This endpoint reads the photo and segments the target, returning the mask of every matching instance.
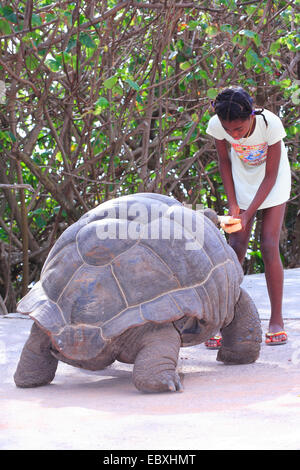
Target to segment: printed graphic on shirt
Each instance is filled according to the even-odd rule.
[[[266,141],[265,143],[250,146],[237,143],[233,143],[231,144],[239,158],[245,163],[251,166],[256,166],[260,165],[266,161],[268,145]]]

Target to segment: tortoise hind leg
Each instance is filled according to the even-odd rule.
[[[181,342],[179,334],[171,322],[171,324],[160,325],[146,324],[141,340],[141,345],[135,359],[133,373],[133,380],[135,385],[138,390],[146,392],[181,391],[182,387],[179,376],[176,371],[178,358]]]
[[[18,387],[25,388],[40,386],[50,383],[53,379],[57,368],[58,360],[51,355],[50,348],[51,343],[48,336],[34,323],[32,327],[30,335],[25,344],[14,376],[15,383]]]
[[[260,320],[255,304],[247,292],[241,288],[240,296],[236,305],[234,318],[230,324],[221,330],[222,334],[222,345],[217,356],[217,360],[229,364],[245,364],[254,362],[259,357],[261,338],[262,334]]]

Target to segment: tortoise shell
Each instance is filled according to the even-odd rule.
[[[141,326],[148,322],[174,322],[181,335],[183,347],[207,340],[208,331],[216,331],[232,321],[243,275],[242,270],[235,254],[213,222],[201,212],[191,210],[172,198],[156,194],[140,193],[108,201],[89,211],[63,233],[52,248],[45,262],[40,279],[18,305],[18,311],[29,315],[50,337],[55,348],[65,357],[75,360],[89,360],[100,354],[106,345],[130,328]]]

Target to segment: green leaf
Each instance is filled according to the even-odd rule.
[[[234,44],[238,44],[243,47],[246,47],[248,41],[246,36],[239,34],[235,34],[232,39],[232,41]]]
[[[2,16],[11,23],[16,24],[17,24],[18,20],[16,15],[13,10],[12,7],[8,6],[4,6],[4,7],[0,9],[0,15]]]
[[[190,22],[189,20],[188,26],[189,30],[195,30],[199,25],[199,21],[191,20]]]
[[[278,52],[281,46],[279,42],[275,41],[277,42],[273,42],[270,46],[270,49],[269,50],[270,54],[275,55],[279,55],[279,53]]]
[[[212,37],[216,36],[219,32],[217,28],[218,27],[212,26],[208,26],[206,30],[206,32],[208,35],[208,36]]]
[[[245,9],[248,16],[252,16],[250,15],[256,10],[256,6],[254,5],[249,5],[248,7],[247,5]]]
[[[72,37],[71,37],[68,43],[66,50],[67,53],[71,51],[76,45],[77,41],[76,38]]]
[[[250,69],[256,66],[257,65],[261,65],[261,63],[257,53],[250,48],[246,53],[245,56],[246,60],[245,67],[248,69]]]
[[[38,26],[42,25],[42,20],[40,16],[36,14],[33,13],[32,16],[31,22],[32,26]]]
[[[214,88],[210,88],[209,90],[208,88],[207,95],[210,99],[215,99],[219,92],[218,89]]]
[[[104,97],[101,97],[97,100],[96,105],[99,106],[104,107],[108,107],[109,105],[109,104],[108,100]]]
[[[37,208],[39,209],[35,209],[33,212],[32,210],[32,214],[37,215],[39,215],[43,213],[43,209],[42,208]]]
[[[185,45],[184,41],[181,39],[177,41],[176,45],[178,49],[179,50],[180,50],[184,49]]]
[[[95,42],[87,33],[81,32],[79,36],[79,40],[81,44],[88,48],[95,48],[97,47]]]
[[[63,52],[62,57],[65,63],[72,65],[73,65],[73,63],[74,55],[70,54],[66,53],[68,52]]]
[[[8,21],[4,19],[0,19],[0,32],[6,35],[10,34],[12,32],[11,29],[10,25]]]
[[[252,38],[254,37],[256,33],[254,31],[248,30],[243,29],[243,30],[240,31],[240,34],[243,35],[248,36],[246,37]]]
[[[116,75],[114,76],[112,76],[107,79],[103,82],[104,87],[108,89],[112,89],[116,84],[118,80],[118,76]]]
[[[109,107],[109,103],[107,99],[104,97],[100,97],[95,104],[96,105],[94,113],[96,115],[100,114],[102,111],[108,107]]]
[[[229,24],[225,24],[220,26],[220,29],[222,32],[226,32],[232,34],[233,32],[232,27],[233,26]]]
[[[56,72],[58,71],[61,65],[61,63],[56,59],[48,59],[46,62],[46,63],[51,70],[51,71]]]
[[[141,104],[143,104],[143,100],[139,93],[137,93],[136,97],[136,101]]]
[[[10,131],[8,131],[8,133],[12,141],[12,142],[16,142],[16,138],[12,132]]]
[[[42,228],[46,226],[46,221],[43,216],[38,215],[38,216],[34,218],[35,220],[36,225],[40,228]]]
[[[199,74],[201,78],[206,79],[208,79],[209,78],[207,72],[204,70],[199,70],[198,73]]]
[[[190,68],[191,66],[190,62],[187,61],[185,62],[180,63],[179,68],[180,66],[180,69],[184,71]]]
[[[281,87],[287,88],[287,87],[291,86],[291,82],[292,83],[290,79],[283,79],[285,80],[281,80],[280,83]]]
[[[32,70],[36,69],[39,63],[35,56],[31,55],[28,55],[25,60],[26,66],[28,69],[28,70],[32,71]]]
[[[128,78],[128,79],[125,80],[125,82],[129,84],[130,87],[137,91],[141,90],[140,89],[139,85],[134,81]]]
[[[13,134],[9,131],[0,131],[0,144],[2,140],[2,143],[11,144],[11,142],[15,142],[16,140]]]
[[[299,104],[300,106],[300,88],[298,88],[292,92],[291,99],[293,103],[294,104],[298,106]],[[295,124],[297,125],[293,127],[297,128],[295,127],[298,126],[298,129],[299,131],[300,123],[299,124]]]
[[[57,19],[57,15],[53,12],[51,13],[46,13],[45,17],[46,21],[46,22],[50,22],[56,19]]]
[[[245,29],[247,30],[242,30],[240,31],[240,35],[243,35],[247,37],[252,39],[256,45],[256,46],[260,46],[261,45],[261,41],[259,36],[257,32],[249,30]]]
[[[121,95],[122,97],[123,93],[123,88],[118,84],[116,84],[112,89],[112,93],[115,95]]]

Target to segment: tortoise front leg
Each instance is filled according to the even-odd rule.
[[[49,337],[34,323],[32,327],[30,335],[25,344],[14,376],[15,383],[18,387],[25,388],[34,387],[50,383],[54,378],[58,363],[58,360],[52,356],[50,349],[51,343]]]
[[[217,360],[229,364],[245,364],[254,362],[259,357],[261,339],[262,335],[260,320],[255,304],[247,292],[241,288],[240,296],[235,308],[235,313],[234,318],[230,324],[221,330],[222,334],[222,345],[217,356]]]
[[[182,387],[179,376],[176,370],[181,342],[179,333],[172,324],[161,325],[147,324],[143,332],[140,342],[141,346],[135,360],[133,372],[133,380],[135,385],[138,390],[146,392],[182,391]]]

